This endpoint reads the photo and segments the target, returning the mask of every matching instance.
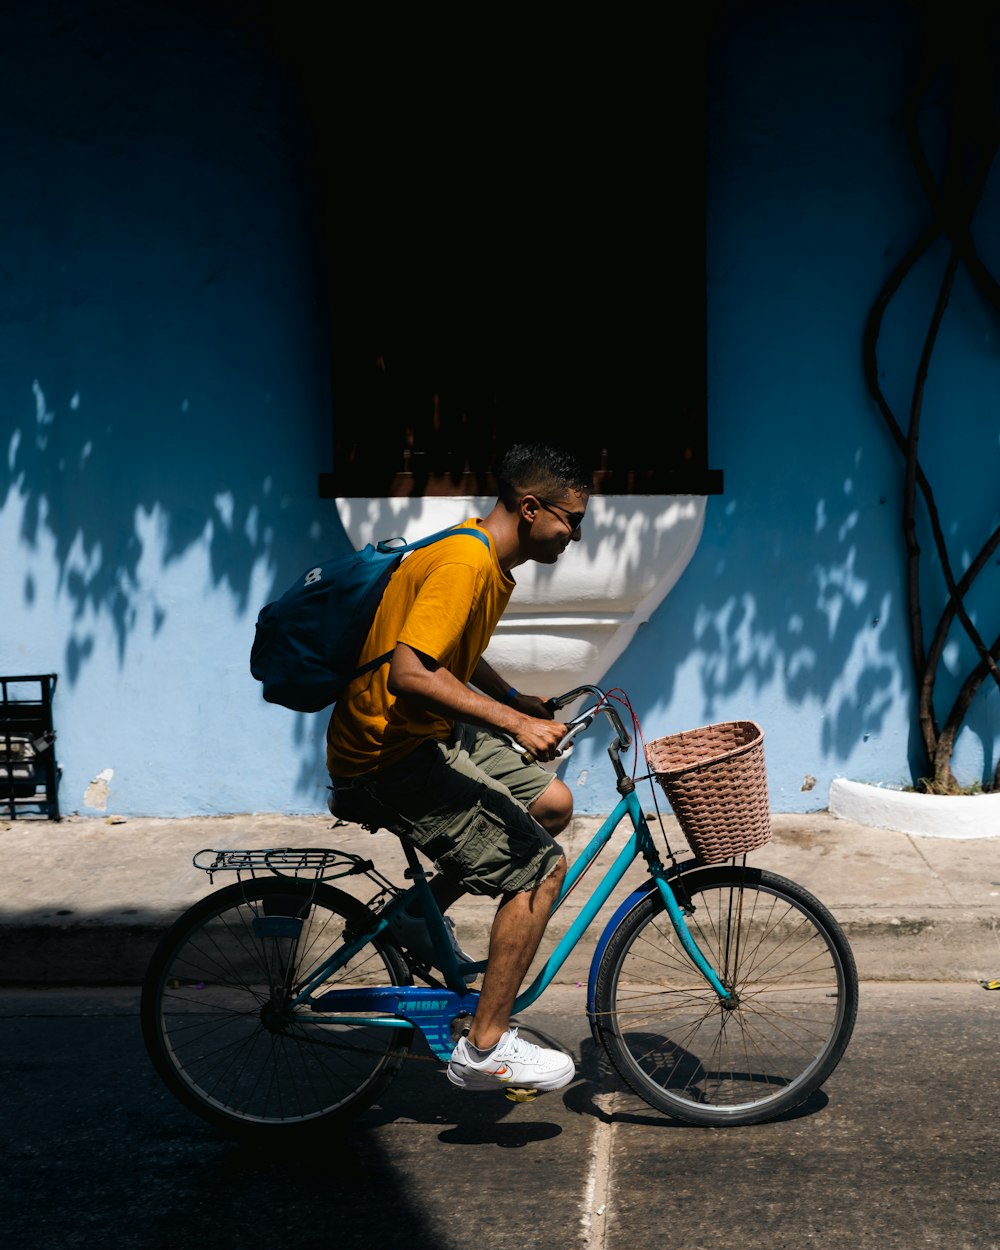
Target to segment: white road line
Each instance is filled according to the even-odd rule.
[[[607,1226],[615,1124],[613,1118],[614,1091],[595,1094],[593,1100],[599,1114],[595,1118],[591,1142],[590,1160],[583,1192],[581,1218],[581,1242],[591,1250],[605,1250],[607,1243]]]

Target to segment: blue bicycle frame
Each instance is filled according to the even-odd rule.
[[[323,964],[302,988],[290,1007],[308,1006],[322,1015],[331,1015],[330,1023],[420,1029],[433,1053],[441,1060],[449,1059],[455,1044],[451,1028],[455,1016],[474,1013],[479,994],[465,985],[464,974],[483,970],[486,961],[462,965],[455,955],[423,869],[411,848],[406,848],[409,865],[406,875],[415,883],[378,913],[378,925],[350,940]],[[599,705],[572,722],[575,732],[588,726],[599,711],[609,714],[616,725],[617,740],[609,748],[622,798],[569,869],[552,914],[559,909],[610,840],[617,827],[627,816],[634,830],[532,982],[515,998],[514,1014],[537,1002],[638,856],[643,856],[649,868],[649,881],[624,899],[604,928],[591,963],[588,984],[587,1009],[592,1031],[595,1027],[595,985],[598,966],[610,937],[624,917],[653,890],[658,891],[684,950],[722,1002],[731,996],[692,938],[669,881],[696,865],[693,860],[663,868],[632,780],[625,775],[618,752],[632,743],[613,710]],[[313,998],[328,977],[385,929],[394,914],[419,897],[447,986],[440,988],[407,985],[364,988],[330,989]],[[260,917],[258,923],[266,927],[272,918]],[[386,1013],[376,1016],[350,1014],[371,1012]],[[562,698],[567,703],[578,691]]]

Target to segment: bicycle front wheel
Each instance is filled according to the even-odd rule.
[[[854,958],[842,930],[826,908],[802,887],[766,871],[725,866],[696,870],[670,883],[680,904],[693,908],[686,917],[690,934],[732,997],[723,1004],[682,948],[658,891],[651,893],[626,915],[612,935],[599,967],[595,995],[597,1033],[614,1067],[629,1086],[649,1104],[685,1122],[701,1125],[745,1125],[771,1119],[804,1102],[834,1071],[850,1040],[857,1012],[858,984]]]
[[[230,885],[202,899],[179,918],[162,939],[150,963],[142,986],[141,1019],[144,1041],[154,1067],[172,1093],[189,1108],[223,1130],[282,1133],[307,1125],[347,1120],[371,1105],[392,1079],[405,1056],[413,1033],[408,1027],[393,1028],[384,1017],[339,1024],[291,1001],[324,961],[342,945],[346,928],[359,935],[374,924],[372,912],[352,897],[325,884],[293,879],[263,879]],[[321,988],[411,984],[411,975],[397,947],[380,938],[364,947]]]

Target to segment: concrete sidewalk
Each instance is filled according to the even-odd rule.
[[[214,883],[192,866],[192,856],[202,848],[337,847],[370,858],[394,881],[403,882],[403,860],[397,840],[385,833],[376,835],[321,815],[292,817],[272,814],[183,819],[69,817],[60,822],[26,819],[0,821],[0,841],[8,867],[0,893],[0,984],[138,984],[159,934],[187,905],[234,879],[231,873],[216,875]],[[864,826],[824,813],[774,816],[772,841],[750,857],[752,862],[798,882],[824,902],[843,926],[852,944],[862,980],[965,981],[1000,977],[1000,838],[960,840],[917,836]],[[452,910],[464,948],[484,956],[494,908],[490,900],[465,897]],[[600,916],[558,976],[564,984],[584,980],[603,923]],[[571,859],[601,825],[598,817],[577,817],[561,840]],[[552,922],[540,959],[569,924],[590,882],[588,877]],[[376,890],[365,878],[345,878],[336,884],[364,898]],[[673,817],[664,818],[669,837],[677,850],[685,847]],[[613,911],[614,899],[604,908],[604,919]],[[641,866],[626,881],[641,878]]]

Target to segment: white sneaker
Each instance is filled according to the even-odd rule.
[[[463,1036],[454,1049],[447,1071],[449,1081],[462,1089],[479,1090],[520,1087],[543,1091],[558,1089],[570,1082],[576,1073],[573,1061],[563,1052],[542,1048],[520,1039],[514,1027],[503,1034],[495,1047],[481,1058],[474,1058],[475,1050]]]
[[[429,967],[436,967],[438,962],[432,939],[424,918],[411,915],[401,911],[388,922],[388,930],[404,948],[408,949]],[[454,921],[446,914],[443,918],[448,936],[457,959],[461,963],[474,962],[474,958],[462,950],[457,940]],[[475,973],[466,980],[475,979]]]

